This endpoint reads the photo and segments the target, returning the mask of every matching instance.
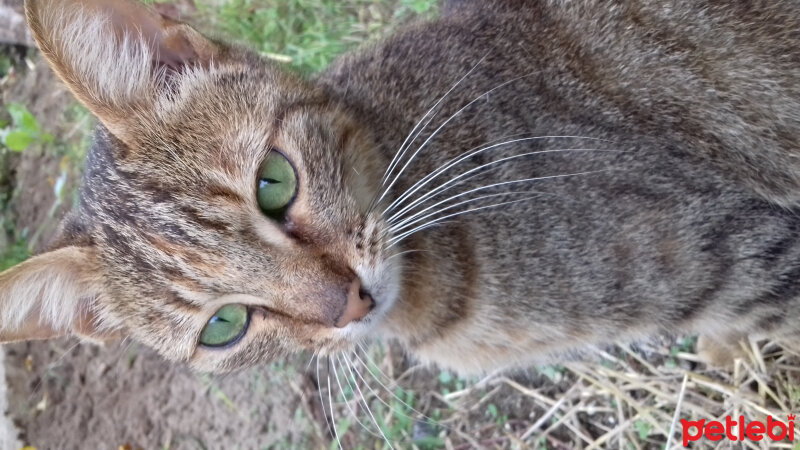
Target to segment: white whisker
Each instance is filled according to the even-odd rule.
[[[344,390],[341,383],[338,375],[338,371],[334,370],[335,379],[344,397],[345,403],[348,409],[358,424],[367,432],[375,437],[381,437],[381,436],[373,432],[370,427],[366,426],[363,422],[360,421],[355,411],[352,407],[344,394]],[[349,378],[345,378],[348,382],[351,389],[355,394],[355,390],[352,383]]]
[[[463,178],[465,180],[472,178],[470,175],[488,167],[522,157],[551,153],[557,153],[577,151],[600,151],[617,152],[613,150],[582,149],[553,149],[525,153],[506,157],[487,163],[466,171],[456,176],[427,192],[399,211],[386,220],[391,223],[410,209],[431,197],[447,190],[462,183],[451,184]],[[440,201],[437,205],[442,203]]]
[[[380,202],[391,189],[403,173],[414,159],[441,130],[455,118],[472,105],[479,100],[492,92],[520,79],[534,75],[539,72],[533,73],[514,78],[503,83],[481,94],[455,112],[436,129],[408,159],[404,166],[400,170],[388,186],[384,190],[378,201]]]
[[[384,211],[384,215],[401,204],[406,199],[442,173],[467,159],[486,151],[519,142],[550,139],[582,139],[611,142],[603,139],[587,137],[565,135],[563,136],[537,136],[507,140],[499,142],[492,142],[475,147],[463,153],[461,156],[453,158],[418,181],[405,192],[392,202]],[[504,140],[514,135],[503,138]]]
[[[591,171],[567,174],[537,177],[500,182],[492,184],[471,189],[458,195],[459,196],[483,190],[510,184],[538,181],[549,179],[561,178],[575,176],[604,172],[609,169],[604,169],[602,170]],[[480,208],[475,208],[464,212],[451,214],[442,218],[442,219],[459,215],[467,212],[476,211],[487,207],[482,207]],[[390,238],[390,246],[397,242],[391,242],[399,237]],[[510,202],[505,202],[502,204],[515,203],[522,200],[517,200]]]
[[[393,450],[395,450],[391,443],[385,435],[373,413],[369,407],[366,398],[358,385],[357,380],[354,379],[356,388],[358,392],[361,397],[367,411],[372,421],[389,447]],[[352,374],[353,370],[348,360],[345,357],[343,360],[345,365]],[[365,381],[365,385],[371,390],[372,390],[370,386]],[[359,378],[363,379],[359,373]],[[381,401],[380,397],[376,397]],[[355,374],[358,374],[357,370]]]
[[[313,350],[313,351],[306,368],[306,371],[308,371],[312,362],[314,361],[314,358],[318,357],[318,350]]]
[[[544,192],[528,191],[511,191],[499,193],[488,194],[464,200],[429,213],[423,214],[428,210],[461,196],[465,194],[460,194],[452,196],[433,205],[415,214],[399,223],[394,226],[390,227],[390,232],[396,233],[438,214],[455,208],[462,205],[482,200],[488,198],[519,194],[545,194]]]
[[[488,54],[483,57],[463,76],[443,95],[439,99],[425,114],[415,125],[409,133],[395,154],[382,178],[382,185],[384,185],[387,180],[389,175],[396,165],[401,159],[407,149],[403,149],[414,141],[421,131],[423,131],[435,116],[433,114],[424,125],[420,129],[420,125],[440,104],[446,98],[485,60]],[[419,130],[413,139],[409,140],[419,127]]]
[[[390,224],[414,207],[424,202],[428,199],[462,183],[454,183],[463,178],[462,182],[471,178],[483,169],[492,166],[515,159],[528,156],[551,153],[558,153],[578,151],[615,152],[619,152],[615,150],[583,149],[553,149],[525,153],[506,157],[486,163],[466,171],[452,178],[422,195],[407,205],[387,219]]]
[[[467,213],[479,211],[485,209],[507,205],[517,203],[535,198],[535,196],[521,199],[494,204],[470,209],[447,215],[436,219],[415,228],[389,240],[389,245],[393,246],[409,236],[417,232],[437,224],[443,220],[453,217],[459,216]]]
[[[390,211],[410,195],[414,193],[410,191],[422,183],[427,181],[429,178],[434,177],[441,171],[443,171],[450,167],[450,164],[457,160],[465,159],[464,155],[472,156],[483,147],[500,143],[511,142],[513,138],[525,134],[525,132],[507,136],[483,143],[483,144],[476,146],[449,160],[430,173],[426,175],[421,179],[416,182],[387,206],[383,212],[385,214]]]
[[[422,252],[426,250],[414,249],[409,249],[411,250],[407,250],[399,252],[390,256],[383,261],[387,262],[396,257],[403,256],[401,255],[417,252]]]
[[[319,356],[316,359],[316,370],[317,388],[320,401],[320,404],[326,424],[326,426],[330,427],[330,422],[325,411],[324,402],[324,398],[322,392],[322,388],[320,376],[319,365]]]
[[[336,425],[335,418],[336,413],[335,412],[332,399],[331,381],[330,377],[331,365],[332,361],[330,356],[327,357],[328,361],[327,386],[329,403],[329,407],[331,414],[331,422],[335,438],[340,450],[344,450],[343,449]],[[334,365],[334,372],[335,370],[335,363]]]
[[[358,361],[381,387],[392,396],[400,403],[406,407],[411,411],[417,414],[424,419],[436,423],[438,422],[434,419],[417,410],[407,403],[393,392],[375,376],[370,370],[369,366],[359,357],[357,352],[353,352],[353,354]],[[390,379],[371,359],[361,344],[358,344],[365,356],[385,378]],[[390,405],[385,402],[372,390],[374,396],[375,394],[387,407],[392,408]],[[399,412],[401,414],[407,417],[412,418],[406,414]],[[361,378],[360,372],[357,371],[357,372]]]

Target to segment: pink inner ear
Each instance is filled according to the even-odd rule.
[[[148,8],[137,2],[129,0],[80,0],[90,8],[97,9],[110,14],[112,27],[116,32],[118,37],[127,34],[133,36],[141,35],[156,54],[158,59],[153,62],[155,67],[166,67],[172,70],[179,71],[185,65],[198,63],[206,66],[213,55],[199,55],[189,36],[194,31],[178,22],[163,16],[154,10]]]
[[[17,330],[10,331],[6,330],[0,330],[0,343],[7,342],[14,342],[32,340],[44,340],[51,339],[67,335],[68,330],[57,331],[45,325],[40,324],[37,317],[27,321]]]
[[[174,70],[180,70],[180,68],[188,63],[199,63],[205,66],[204,58],[200,58],[192,44],[184,33],[176,32],[172,32],[167,28],[167,35],[163,36],[157,49],[158,55],[157,65],[164,66]],[[164,23],[170,19],[163,18]],[[179,27],[174,26],[173,31]]]

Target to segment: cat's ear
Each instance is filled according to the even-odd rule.
[[[139,108],[149,108],[156,97],[189,70],[207,68],[213,63],[220,51],[218,46],[187,25],[162,16],[154,10],[134,0],[26,0],[26,16],[34,38],[49,63],[80,101],[86,105],[117,137],[125,141],[125,123]]]
[[[96,302],[103,293],[93,250],[87,247],[66,247],[36,256],[0,274],[0,342],[40,339],[47,339],[72,334],[96,340],[103,340],[114,335],[112,328],[98,317],[99,308]]]

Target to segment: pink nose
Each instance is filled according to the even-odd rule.
[[[374,302],[370,294],[361,288],[360,280],[357,278],[351,282],[348,293],[347,302],[345,310],[335,323],[336,327],[341,328],[352,322],[357,321],[362,319],[371,311],[374,306]]]

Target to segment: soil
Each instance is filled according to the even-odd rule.
[[[65,339],[51,342],[19,344],[6,348],[6,370],[10,393],[10,415],[21,430],[20,440],[27,445],[45,449],[56,448],[71,449],[166,448],[173,449],[264,448],[281,441],[300,444],[306,441],[303,425],[292,427],[295,411],[304,400],[302,391],[295,392],[289,386],[303,386],[305,375],[271,371],[267,368],[258,368],[220,378],[198,375],[185,368],[167,363],[150,351],[134,345],[120,344],[105,348]]]

